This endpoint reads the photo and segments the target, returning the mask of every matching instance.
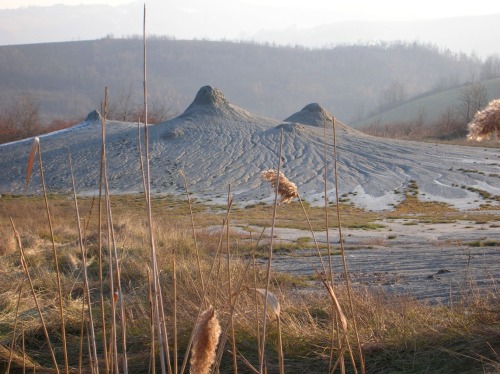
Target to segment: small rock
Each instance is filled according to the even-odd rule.
[[[450,273],[451,271],[447,269],[440,269],[437,273],[437,274],[441,274]]]

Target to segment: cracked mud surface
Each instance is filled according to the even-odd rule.
[[[464,221],[451,224],[422,224],[407,226],[400,220],[388,222],[384,222],[385,228],[378,231],[344,230],[344,247],[352,287],[367,287],[371,289],[382,289],[390,293],[401,295],[408,295],[433,304],[455,302],[462,297],[481,292],[498,292],[500,279],[500,229]],[[315,269],[321,269],[321,263],[315,249],[308,249],[285,254],[276,252],[273,257],[272,266],[274,271],[297,275],[315,275]],[[276,228],[275,232],[278,240],[287,241],[308,235],[305,231]],[[331,256],[335,280],[341,283],[345,283],[341,258],[337,253]],[[339,243],[337,233],[333,229],[330,233],[332,252],[339,252]],[[325,243],[326,235],[319,232],[315,234],[319,243]],[[323,256],[323,263],[328,264],[327,256]],[[266,263],[267,259],[260,259],[259,262]]]

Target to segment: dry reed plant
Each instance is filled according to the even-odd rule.
[[[468,125],[468,134],[467,136],[468,140],[473,140],[480,141],[491,138],[496,133],[497,140],[500,141],[500,99],[494,99],[486,107],[486,108],[476,113],[473,119]]]
[[[41,154],[41,148],[39,138],[35,137],[31,148],[27,167],[26,180],[26,187],[28,187],[32,169],[36,155],[38,153],[41,180],[44,197],[47,216],[52,242],[52,252],[54,260],[56,277],[57,278],[59,306],[60,312],[61,334],[63,346],[65,373],[69,372],[66,338],[66,331],[64,317],[63,297],[62,296],[60,274],[55,243],[54,231],[48,201],[43,168],[43,164]]]
[[[276,316],[277,328],[278,347],[277,347],[279,362],[279,370],[280,374],[284,374],[285,370],[284,369],[284,363],[283,344],[282,340],[281,319],[281,306],[279,301],[276,295],[270,291],[266,291],[266,289],[256,288],[255,290],[257,294],[260,294],[263,298],[267,298],[267,305],[272,309]]]
[[[361,370],[362,374],[366,372],[359,334],[357,326],[356,317],[352,295],[344,247],[344,243],[342,231],[342,227],[340,213],[340,206],[338,178],[338,164],[335,119],[332,115],[331,120],[332,124],[334,151],[334,166],[335,186],[336,208],[341,255],[344,274],[351,313],[353,317],[353,325],[355,333]],[[347,322],[342,312],[338,307],[338,303],[335,299],[335,294],[333,290],[333,281],[331,281],[331,287],[327,289],[331,297],[344,331],[344,337],[354,368],[355,372],[357,372],[355,361],[350,348],[347,336]]]
[[[202,374],[209,373],[210,369],[216,358],[216,350],[221,330],[217,314],[212,306],[211,306],[201,314],[198,322],[195,328],[192,346],[190,364],[190,374]]]
[[[269,182],[274,189],[278,183],[278,193],[281,197],[280,204],[290,203],[293,198],[297,198],[299,196],[296,184],[287,179],[283,173],[279,172],[279,180],[277,177],[277,173],[274,169],[270,169],[261,172],[261,178]]]

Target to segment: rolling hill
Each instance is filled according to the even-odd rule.
[[[391,109],[381,112],[359,121],[352,122],[351,125],[356,128],[362,128],[374,123],[383,124],[399,122],[400,123],[418,118],[422,113],[426,121],[430,123],[437,121],[442,114],[449,108],[457,108],[461,103],[460,98],[464,87],[459,87],[448,90],[426,94],[408,101]],[[488,101],[496,98],[500,98],[500,78],[495,78],[479,83],[487,90]]]
[[[397,100],[423,94],[443,85],[450,87],[467,82],[472,74],[480,76],[483,66],[482,61],[462,54],[445,53],[432,46],[415,43],[382,43],[375,45],[346,45],[333,48],[309,49],[302,47],[281,47],[251,43],[218,42],[199,40],[170,40],[166,38],[148,39],[148,60],[149,98],[152,105],[168,109],[170,116],[180,114],[192,100],[192,93],[204,84],[218,87],[231,97],[234,103],[258,114],[276,118],[285,118],[306,103],[320,102],[334,113],[336,117],[347,123],[364,117],[381,106],[391,104],[393,94],[396,89]],[[22,45],[0,46],[0,111],[14,104],[20,96],[29,96],[39,107],[41,118],[49,121],[55,118],[85,118],[87,108],[99,108],[106,85],[109,89],[110,109],[116,119],[122,119],[138,105],[142,105],[142,40],[138,38],[122,39],[105,38],[98,40]],[[135,121],[136,117],[125,120]]]

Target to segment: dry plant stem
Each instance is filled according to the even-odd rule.
[[[88,333],[86,334],[87,340],[87,344],[88,356],[91,357],[92,357],[91,346],[90,338]],[[95,373],[97,369],[98,368],[94,368],[94,366],[92,360],[90,360],[89,364],[89,368],[91,373]],[[88,321],[84,321],[86,322],[86,331],[90,330],[89,329],[89,323]]]
[[[224,351],[225,344],[227,339],[228,332],[230,327],[230,322],[233,318],[235,309],[237,302],[238,297],[240,293],[246,274],[253,260],[249,259],[246,264],[241,277],[237,285],[235,292],[234,291],[235,296],[232,304],[230,308],[228,323],[225,328],[222,334],[219,342],[219,346],[217,354],[216,367],[217,369],[220,368],[220,365]]]
[[[275,200],[274,202],[272,222],[271,229],[271,234],[269,250],[269,256],[266,271],[266,284],[264,301],[263,318],[262,330],[261,349],[260,347],[261,354],[259,366],[259,372],[262,373],[264,369],[265,353],[266,327],[267,323],[267,301],[270,284],[273,249],[274,227],[275,229],[277,207],[278,203],[278,199],[279,179],[281,164],[282,153],[283,133],[283,129],[281,129],[280,134],[280,140],[278,160],[278,164],[276,176]]]
[[[150,373],[154,373],[156,372],[155,363],[155,344],[154,323],[153,300],[152,285],[151,274],[149,268],[147,271],[148,278],[149,292],[149,298],[148,296],[150,307],[150,342],[151,346],[150,369]]]
[[[120,265],[118,260],[118,256],[115,236],[114,235],[114,230],[112,230],[112,241],[113,255],[115,263],[117,281],[117,285],[118,301],[120,313],[121,334],[122,346],[122,357],[123,373],[128,374],[127,340],[126,327],[126,318],[124,300],[124,294],[122,293],[121,280],[121,270]],[[109,207],[110,213],[111,215],[111,207]]]
[[[168,340],[168,335],[166,327],[166,320],[164,312],[164,308],[163,297],[159,280],[159,276],[158,269],[156,269],[157,274],[153,277],[158,284],[157,286],[159,299],[159,303],[152,303],[150,307],[154,308],[159,305],[158,309],[160,314],[158,318],[159,318],[160,329],[158,334],[160,341],[160,358],[166,357],[167,370],[170,374],[172,370],[170,359],[170,352]],[[143,184],[145,192],[146,204],[149,208],[148,211],[150,211],[150,204],[149,179],[146,182],[146,175],[144,171],[144,160],[143,162],[140,134],[140,129],[139,132],[138,138],[139,142],[139,155],[141,171],[142,171]],[[176,312],[177,314],[176,299],[176,284],[174,284],[174,299],[175,297],[174,306],[174,363],[175,371],[177,374],[177,325],[176,323],[177,319]],[[147,134],[147,125],[145,122],[145,131]],[[176,282],[175,271],[174,269],[174,282]],[[148,149],[148,144],[146,141],[146,149]],[[149,160],[148,154],[146,153],[147,160]],[[152,329],[152,336],[154,336],[154,332]],[[149,167],[149,161],[148,163],[148,169]],[[175,255],[175,249],[174,251],[174,257]],[[174,266],[175,264],[175,258],[174,260]]]
[[[209,286],[213,271],[214,271],[216,262],[222,247],[220,240],[220,242],[210,268],[205,288],[203,291],[203,295],[198,309],[198,313],[196,319],[194,323],[194,327],[191,333],[189,342],[188,343],[184,357],[183,363],[181,368],[180,373],[183,374],[186,367],[194,337],[195,328],[198,322],[203,311],[203,309],[209,290]],[[224,219],[221,234],[221,240],[222,238],[224,227],[226,221]]]
[[[24,323],[23,321],[21,326],[22,328],[22,347],[23,365],[23,374],[26,372],[26,362],[25,345],[25,328]]]
[[[327,120],[323,119],[323,129],[324,137],[323,135],[324,158],[324,200],[325,222],[326,237],[328,260],[329,271],[328,272],[329,277],[332,288],[334,284],[332,260],[331,247],[329,233],[329,222],[328,207],[327,184],[328,177],[327,172],[328,162],[327,157],[326,134],[326,121]],[[335,321],[335,311],[332,306],[331,342],[330,349],[329,371],[331,372],[334,352]],[[341,340],[339,335],[337,332],[337,343],[340,348],[341,345]]]
[[[230,242],[230,234],[229,207],[231,204],[232,199],[231,196],[231,185],[229,185],[228,190],[228,209],[226,231],[227,267],[228,283],[228,298],[230,308],[232,303],[232,293],[231,270],[231,265]],[[229,321],[229,325],[231,330],[231,334],[233,359],[233,372],[236,374],[238,373],[237,357],[236,350],[236,346],[233,316],[231,314]]]
[[[176,252],[174,247],[172,251],[173,263],[173,330],[174,328],[173,347],[174,351],[173,353],[174,357],[173,358],[174,370],[172,371],[176,374],[178,373],[178,353],[177,330],[177,285],[176,262]]]
[[[105,159],[105,127],[107,114],[108,96],[108,88],[105,86],[105,92],[104,103],[102,112],[103,116],[101,120],[101,153],[100,168],[99,191],[98,216],[98,250],[99,272],[100,300],[101,317],[103,346],[103,353],[106,373],[110,372],[107,348],[106,325],[105,310],[104,295],[103,272],[102,241],[102,202],[103,178]]]
[[[166,358],[167,369],[168,373],[172,373],[171,361],[170,356],[170,350],[169,346],[168,335],[166,325],[166,320],[164,308],[163,294],[162,291],[161,286],[159,283],[159,273],[157,276],[159,294],[159,302],[158,300],[159,307],[160,317],[159,315],[161,331],[161,336],[163,336],[163,342],[162,346],[164,350],[164,354]]]
[[[259,315],[258,308],[258,302],[257,281],[257,274],[255,258],[255,252],[253,248],[252,250],[252,262],[254,279],[254,290],[255,288],[254,295],[255,316],[256,324],[256,334],[258,350],[258,357],[259,361],[258,362],[260,363],[261,352],[260,349],[261,348],[260,341],[260,322],[258,316]]]
[[[278,343],[278,348],[279,366],[280,374],[284,374],[285,373],[284,364],[284,360],[283,345],[282,340],[281,323],[281,319],[279,314],[277,317],[277,324],[278,340],[277,345]]]
[[[221,283],[219,278],[221,270],[222,262],[221,264],[222,258],[221,260],[222,252],[222,245],[224,233],[224,228],[226,224],[228,226],[230,211],[232,204],[233,200],[228,198],[228,204],[225,217],[223,220],[221,230],[221,235],[220,235],[218,247],[216,255],[214,258],[214,263],[216,260],[218,264],[217,273],[215,284],[217,285]],[[214,300],[217,300],[218,287],[216,287],[215,292]]]
[[[201,271],[200,253],[198,247],[198,242],[196,239],[196,232],[194,224],[194,220],[193,209],[191,206],[191,199],[189,196],[189,191],[187,182],[186,175],[182,169],[181,171],[181,175],[184,182],[184,188],[186,191],[186,196],[189,209],[189,214],[191,218],[191,229],[193,233],[194,246],[196,253],[196,261],[198,265],[198,271],[200,274],[201,285],[201,289],[205,289],[205,285],[203,281],[203,274]]]
[[[13,330],[12,340],[11,340],[9,356],[7,366],[5,370],[5,373],[9,373],[12,360],[14,345],[16,337],[16,333],[18,320],[18,314],[21,297],[22,291],[22,282],[21,280],[19,288],[18,299],[16,305],[15,314],[15,318]],[[24,354],[24,349],[23,352]]]
[[[92,304],[90,296],[90,291],[87,271],[86,254],[86,250],[83,242],[81,222],[80,217],[76,193],[75,181],[74,176],[70,152],[68,148],[68,158],[70,170],[73,192],[74,201],[75,207],[75,212],[77,220],[79,243],[80,248],[82,257],[82,265],[84,280],[84,287],[87,298],[88,310],[88,315],[90,327],[90,336],[92,351],[92,360],[95,365],[96,371],[98,374],[98,362],[97,351],[94,328],[92,310]]]
[[[119,263],[117,249],[115,233],[113,227],[113,218],[109,193],[109,187],[107,177],[107,173],[105,173],[105,185],[107,206],[108,224],[108,228],[111,238],[111,245],[109,246],[110,274],[110,281],[112,282],[113,277],[112,264],[114,263],[116,278],[116,290],[112,289],[112,295],[114,335],[115,363],[115,369],[118,370],[118,362],[116,338],[116,321],[115,317],[116,313],[116,302],[118,302],[120,313],[120,319],[122,334],[121,333],[122,343],[122,357],[123,373],[128,374],[128,363],[126,337],[126,319],[121,282],[121,271]],[[117,300],[113,299],[116,294],[117,296]]]
[[[111,318],[110,345],[109,353],[110,355],[110,360],[114,365],[115,372],[118,373],[118,358],[116,337],[116,302],[114,297],[115,293],[114,276],[114,264],[112,250],[112,242],[111,237],[114,237],[112,219],[109,214],[111,210],[109,192],[107,186],[107,182],[106,167],[105,169],[104,176],[105,182],[107,221],[108,255],[109,273],[111,276],[109,277],[110,289],[111,311]],[[110,372],[111,370],[111,362],[110,364]]]
[[[301,198],[299,194],[298,193],[298,198],[302,208],[303,212],[308,224],[314,243],[318,253],[318,257],[319,257],[323,273],[324,274],[326,275],[326,270],[325,266],[319,247],[315,234],[310,221],[306,212],[305,207]]]
[[[78,373],[82,373],[83,350],[83,343],[85,324],[85,294],[82,299],[81,317],[80,330],[79,352],[79,356],[78,367],[79,368]],[[85,293],[85,289],[84,292]]]
[[[146,6],[144,3],[143,32],[143,87],[144,107],[145,147],[145,191],[147,210],[147,214],[150,244],[150,251],[153,280],[153,298],[157,329],[160,346],[160,358],[162,373],[166,372],[165,356],[164,355],[166,338],[163,333],[162,325],[160,319],[160,286],[158,277],[159,273],[157,263],[156,250],[153,231],[150,186],[149,144],[148,119],[148,108],[147,103],[148,99],[147,94],[147,80],[146,27]],[[170,369],[170,362],[168,362],[169,367]]]
[[[118,368],[117,362],[116,345],[116,336],[115,329],[116,325],[115,324],[111,324],[110,339],[109,338],[108,355],[109,355],[108,360],[110,366],[110,372],[113,372],[113,368],[115,373],[119,373]]]
[[[10,219],[16,240],[17,245],[20,252],[20,258],[22,266],[30,286],[31,292],[33,296],[36,307],[40,320],[46,341],[47,341],[49,351],[56,373],[58,374],[60,373],[56,359],[54,353],[50,340],[46,326],[36,294],[33,285],[28,269],[28,266],[26,262],[19,234],[15,227],[12,219]],[[23,356],[24,354],[24,346],[23,348]],[[23,329],[23,335],[24,333],[24,327]]]
[[[324,147],[324,199],[325,219],[326,241],[327,245],[328,261],[329,271],[328,273],[332,287],[334,283],[333,278],[333,268],[331,258],[332,258],[331,253],[331,245],[329,235],[329,222],[328,207],[327,184],[328,177],[327,172],[328,163],[327,160],[326,134],[326,122],[327,121],[323,120],[324,128],[324,135],[323,139],[324,139],[323,143]]]
[[[166,329],[164,312],[162,306],[160,309],[161,315],[160,320],[161,330],[158,335],[162,340],[160,344],[160,348],[165,347],[160,351],[161,359],[163,359],[163,352],[165,352],[166,359],[167,363],[168,372],[171,372],[171,368],[169,351],[168,344],[168,337]],[[138,147],[140,167],[142,175],[143,186],[145,193],[146,206],[148,203],[149,196],[147,188],[149,184],[146,180],[146,176],[144,168],[144,165],[140,132],[140,123],[138,123]],[[153,358],[152,356],[153,367],[155,366],[154,349],[154,342],[152,345],[152,350]],[[163,302],[161,290],[160,289],[159,295],[161,300],[159,305],[163,306]],[[151,331],[151,336],[154,337],[154,324]],[[155,307],[158,303],[151,303],[151,308]],[[152,318],[154,319],[155,314],[152,309]],[[145,124],[145,132],[147,127],[147,124]],[[156,280],[156,277],[153,278]]]
[[[251,372],[258,374],[259,374],[259,371],[245,358],[241,352],[237,351],[237,353],[239,357]]]
[[[260,338],[261,334],[260,329],[260,324],[258,306],[258,300],[259,298],[257,290],[257,271],[255,259],[255,249],[258,245],[264,233],[265,227],[264,227],[258,239],[256,244],[254,245],[252,236],[250,237],[251,241],[252,252],[251,257],[252,255],[253,276],[254,300],[255,314],[254,312],[255,317],[256,329],[256,336],[258,355],[258,361],[260,364],[261,356],[261,349]],[[258,373],[258,370],[255,371]]]
[[[202,287],[203,290],[204,288],[204,282],[203,275],[201,269],[201,265],[199,253],[199,249],[198,247],[196,234],[194,221],[194,217],[189,193],[187,179],[183,170],[181,170],[180,173],[183,178],[184,185],[186,193],[187,201],[190,213],[192,233],[194,242],[198,268],[200,278]]]
[[[363,354],[356,321],[356,316],[354,310],[354,306],[352,298],[350,282],[344,248],[340,213],[339,202],[338,172],[337,161],[336,129],[335,124],[335,118],[332,116],[332,126],[334,145],[334,166],[336,199],[337,215],[341,255],[347,291],[353,321],[353,325],[355,332],[359,358],[360,363],[361,373],[365,374],[365,367]],[[353,362],[354,368],[356,371],[356,366],[350,351]]]
[[[140,168],[142,176],[143,186],[144,190],[146,190],[146,180],[145,176],[144,165],[142,149],[142,144],[140,132],[140,122],[138,122],[138,149]]]
[[[58,292],[59,310],[61,326],[61,337],[63,348],[63,353],[65,369],[65,373],[69,373],[67,349],[65,326],[64,310],[63,303],[61,282],[55,242],[53,226],[49,206],[44,176],[43,165],[41,154],[41,147],[38,139],[37,146],[41,180],[44,199],[51,238],[52,244],[52,250],[56,275]],[[29,176],[34,159],[34,154],[31,153],[28,167],[27,180],[27,185],[29,181]]]
[[[110,351],[110,356],[112,352],[112,360],[114,364],[114,369],[117,374],[118,372],[118,356],[116,340],[116,308],[114,278],[114,264],[116,264],[117,270],[118,293],[120,290],[120,280],[117,256],[116,255],[116,244],[113,226],[113,222],[110,197],[109,192],[109,187],[107,175],[105,137],[105,121],[103,121],[102,126],[103,135],[102,152],[102,165],[105,194],[105,199],[107,215],[108,241],[109,272],[112,313],[111,312],[112,326],[110,333],[111,340],[110,345],[114,351]],[[126,362],[126,346],[124,346],[124,371],[127,367]],[[107,87],[105,93],[105,102],[107,106]],[[124,342],[126,338],[124,330],[123,335]],[[124,323],[124,319],[122,317],[122,323]],[[122,298],[119,298],[121,303]]]

